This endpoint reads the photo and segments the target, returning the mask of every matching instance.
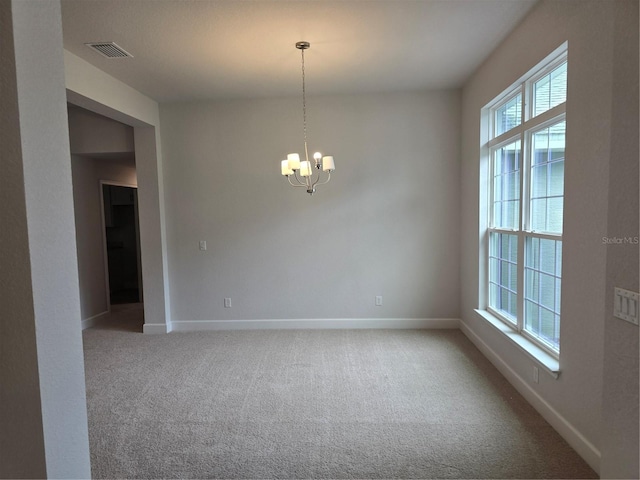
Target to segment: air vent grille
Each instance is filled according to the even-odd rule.
[[[105,57],[110,58],[119,58],[128,57],[132,58],[134,56],[129,53],[116,44],[112,42],[103,42],[99,43],[86,43],[85,45],[92,49],[96,51]]]

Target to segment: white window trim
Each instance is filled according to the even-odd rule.
[[[486,310],[476,309],[475,312],[483,319],[507,338],[534,361],[544,368],[545,371],[555,379],[559,377],[561,372],[560,368],[559,359],[551,355],[546,351],[542,349],[536,344],[494,316]]]
[[[489,233],[494,232],[518,235],[518,243],[518,284],[520,289],[524,289],[524,278],[525,244],[526,238],[542,238],[562,241],[562,234],[534,231],[530,229],[528,213],[525,209],[529,207],[525,190],[530,172],[525,172],[525,167],[530,169],[530,164],[525,165],[524,156],[531,143],[531,136],[534,132],[566,119],[566,101],[536,116],[531,116],[532,85],[567,60],[567,42],[553,52],[489,104],[483,108],[481,121],[486,126],[480,129],[487,137],[483,138],[481,144],[481,164],[486,161],[486,167],[481,167],[481,182],[485,182],[487,191],[485,217],[480,223],[484,224],[483,233],[484,241],[480,241],[481,283],[479,305],[476,313],[508,338],[521,350],[543,367],[556,380],[560,374],[559,353],[528,333],[523,327],[523,317],[524,291],[519,291],[518,300],[517,325],[489,306],[489,267],[488,263],[490,248]],[[493,190],[488,183],[492,172],[491,161],[491,152],[520,139],[522,155],[520,189],[520,229],[490,228],[490,211],[493,205]],[[522,123],[494,138],[495,126],[495,111],[514,98],[519,94],[522,94]],[[521,177],[527,175],[526,180]],[[526,223],[521,220],[526,219]]]

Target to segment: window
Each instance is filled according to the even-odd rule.
[[[486,279],[485,284],[487,311],[540,347],[557,357],[560,350],[560,321],[563,211],[567,80],[566,47],[561,53],[548,60],[486,107],[483,118],[489,123],[489,135],[483,149],[488,165],[487,188],[480,191],[489,193],[487,217],[487,249],[480,261],[485,262]]]

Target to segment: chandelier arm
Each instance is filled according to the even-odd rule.
[[[304,181],[298,177],[298,172],[294,170],[294,174],[297,181],[300,185],[300,186],[304,186],[308,188],[310,187],[310,184],[309,177],[303,177],[304,179]]]
[[[306,186],[306,183],[302,182],[300,178],[298,177],[297,173],[298,172],[294,170],[294,177],[296,181],[296,183],[292,183],[291,178],[291,176],[287,176],[288,180],[289,178],[289,183],[294,186]]]
[[[327,178],[325,181],[318,183],[320,179],[320,175],[318,172],[318,179],[314,184],[313,186],[315,187],[317,185],[323,185],[329,183],[331,176],[331,171],[327,172]]]
[[[314,188],[317,184],[318,186],[321,176],[319,169],[316,174],[317,174],[317,176],[316,180],[312,183],[311,188]]]
[[[288,174],[287,178],[291,186],[292,185],[294,187],[306,187],[306,185],[300,183],[296,184],[291,181],[291,176],[289,175]]]

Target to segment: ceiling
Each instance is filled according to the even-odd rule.
[[[64,48],[159,102],[296,95],[300,89],[300,51],[293,46],[302,39],[312,44],[304,55],[308,95],[450,88],[460,87],[479,65],[535,4],[535,0],[111,0],[62,0]],[[135,58],[108,59],[88,48],[84,43],[113,41]]]

